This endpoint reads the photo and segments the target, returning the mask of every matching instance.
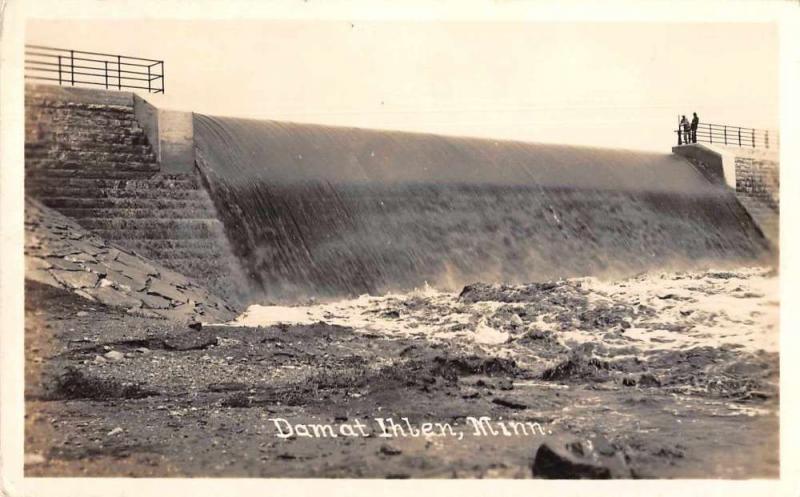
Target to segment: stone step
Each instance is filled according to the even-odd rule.
[[[132,163],[111,163],[92,165],[83,165],[71,163],[65,164],[51,164],[44,167],[31,167],[26,170],[26,179],[33,181],[43,177],[54,178],[67,178],[71,177],[127,179],[138,178],[146,178],[159,172],[159,166],[154,163]]]
[[[57,169],[38,170],[34,169],[26,171],[26,181],[36,182],[39,178],[57,179],[55,178],[76,179],[76,178],[87,179],[120,180],[145,179],[157,173],[159,169],[151,169],[150,164],[139,169],[131,167],[116,169],[106,167],[102,168]]]
[[[82,189],[77,187],[62,188],[38,185],[29,181],[26,184],[26,191],[42,198],[105,198],[128,199],[138,201],[144,201],[160,199],[165,199],[179,201],[204,201],[203,198],[207,196],[204,192],[192,189],[163,189],[155,188],[151,190],[128,190],[123,186],[119,188],[106,188],[86,187]]]
[[[85,131],[75,132],[66,137],[59,137],[50,135],[43,133],[37,137],[35,141],[47,147],[55,148],[67,143],[74,143],[78,145],[96,146],[100,147],[105,144],[140,145],[145,145],[149,144],[146,136],[143,132],[139,133],[131,130],[120,129],[118,130],[94,130],[89,132]]]
[[[135,112],[133,107],[125,106],[96,106],[92,107],[86,106],[72,106],[46,105],[32,105],[26,102],[26,112],[32,114],[41,114],[55,116],[80,116],[88,118],[93,118],[98,116],[120,118],[118,119],[135,118]]]
[[[168,209],[164,208],[159,209],[155,208],[94,208],[90,207],[86,208],[58,208],[59,212],[67,216],[79,219],[85,219],[100,218],[125,220],[138,219],[214,219],[213,212],[204,206],[199,206],[195,208],[172,208]],[[45,200],[43,203],[49,207],[55,207]]]
[[[84,109],[74,108],[61,108],[42,106],[30,106],[26,108],[26,116],[39,119],[56,120],[82,119],[87,121],[104,120],[114,120],[126,122],[135,121],[135,112],[131,109],[124,111],[112,109],[106,109],[98,111],[89,111]]]
[[[67,102],[46,97],[40,97],[32,96],[29,98],[26,94],[26,106],[35,109],[65,109],[71,112],[86,112],[90,114],[99,113],[114,113],[122,115],[134,113],[134,108],[129,105],[94,104],[75,102]]]
[[[198,188],[198,184],[197,179],[189,175],[178,175],[174,176],[159,174],[146,179],[128,180],[127,181],[112,179],[107,180],[102,178],[70,178],[66,179],[54,178],[42,178],[36,180],[40,185],[47,186],[60,186],[66,188],[71,187],[82,188],[93,187],[98,188],[138,190],[157,189],[171,190],[172,189],[195,190]]]
[[[213,243],[213,239],[209,238],[206,242],[208,246],[201,249],[192,250],[174,249],[156,249],[148,247],[146,243],[134,243],[129,240],[120,242],[124,247],[151,258],[164,262],[184,263],[189,260],[204,260],[209,261],[223,256],[222,250],[214,246],[209,246]]]
[[[28,115],[25,117],[30,121],[37,123],[32,129],[39,129],[48,130],[52,133],[58,133],[63,134],[73,132],[93,132],[129,130],[135,132],[143,129],[136,119],[122,119],[110,117],[84,117],[69,115],[70,116]]]
[[[203,191],[194,196],[178,199],[169,198],[129,197],[100,196],[90,197],[47,197],[47,206],[58,210],[67,209],[143,209],[147,208],[172,210],[177,209],[213,209],[213,202]]]
[[[84,199],[88,198],[126,200],[137,202],[144,202],[160,200],[170,201],[205,202],[208,197],[205,192],[194,188],[177,188],[127,189],[124,185],[117,188],[108,188],[88,186],[83,188],[79,187],[64,187],[36,184],[27,181],[26,190],[41,198],[56,199]]]
[[[95,227],[85,226],[86,220],[81,220],[80,224],[88,229],[90,229],[103,238],[109,240],[149,240],[172,239],[178,234],[184,236],[188,239],[203,238],[210,238],[222,228],[209,226],[203,223],[198,223],[186,222],[178,231],[175,225],[170,226],[166,224],[158,227],[150,226],[128,226],[124,227],[104,225],[101,223],[94,223]],[[201,220],[205,222],[208,220]]]
[[[143,132],[142,128],[136,120],[122,119],[83,118],[74,116],[64,117],[58,117],[42,116],[38,118],[33,118],[38,122],[47,124],[46,129],[52,130],[52,132],[61,134],[72,133],[90,133],[94,132],[111,133],[119,132],[127,130],[134,133]]]
[[[141,161],[137,158],[132,156],[127,160],[120,160],[121,158],[106,160],[99,159],[75,160],[74,159],[64,160],[30,159],[26,161],[26,175],[36,175],[35,171],[70,170],[96,170],[100,169],[119,170],[139,170],[156,171],[160,170],[159,164],[155,161]]]
[[[189,251],[194,252],[206,249],[211,245],[208,244],[216,245],[207,238],[166,238],[157,240],[129,240],[129,244],[136,250],[140,248],[157,251]]]
[[[47,129],[53,130],[45,135],[60,142],[73,140],[84,141],[101,137],[117,138],[145,134],[144,130],[136,122],[126,126],[114,126],[95,124],[77,121],[73,124],[58,123],[58,126],[47,126]]]
[[[37,157],[41,155],[50,155],[69,152],[90,152],[123,153],[149,155],[153,153],[152,147],[147,143],[136,143],[98,142],[94,140],[88,140],[81,142],[73,140],[69,142],[25,142],[26,157]]]
[[[130,161],[149,162],[155,162],[156,158],[152,151],[147,148],[129,146],[129,150],[116,150],[112,149],[100,150],[81,150],[54,148],[37,148],[25,151],[25,159],[67,162],[126,162]]]

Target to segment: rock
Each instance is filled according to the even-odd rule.
[[[495,383],[495,387],[499,389],[500,390],[506,391],[513,390],[513,383],[510,379],[506,378],[500,378],[502,379],[498,379]]]
[[[135,349],[136,352],[147,355],[148,354],[150,353],[150,349],[149,349],[145,347],[139,347]]]
[[[88,289],[87,292],[98,300],[108,305],[126,308],[136,308],[141,305],[141,301],[133,297],[111,287],[104,287]]]
[[[585,381],[599,382],[608,381],[610,366],[608,362],[585,354],[578,351],[573,351],[567,359],[550,368],[546,369],[541,376],[542,380],[551,381],[573,382],[578,381],[587,382]]]
[[[89,315],[89,313],[85,311],[80,311],[76,313],[77,318],[78,317],[85,317]]]
[[[113,361],[118,361],[123,359],[124,358],[124,354],[118,351],[113,350],[108,352],[103,356],[107,359]]]
[[[218,344],[218,338],[215,336],[206,336],[191,334],[187,334],[169,338],[164,340],[164,345],[166,349],[171,350],[183,351],[190,350],[201,350]]]
[[[52,268],[52,264],[43,259],[36,257],[32,257],[26,254],[25,259],[25,266],[26,272],[38,269],[44,270]]]
[[[645,372],[640,375],[637,382],[639,386],[645,387],[649,387],[653,386],[657,387],[661,386],[661,382],[658,377],[651,373]]]
[[[159,272],[155,267],[141,258],[134,255],[129,254],[120,251],[117,255],[116,260],[129,268],[139,271],[151,276],[158,276]],[[122,269],[122,273],[126,273],[126,269]]]
[[[96,357],[95,355],[94,362],[96,364],[103,364],[107,362],[107,360],[102,356],[97,355]]]
[[[24,465],[28,466],[29,465],[35,465],[42,464],[47,461],[44,456],[38,453],[29,453],[24,455]]]
[[[391,456],[402,454],[402,450],[400,449],[387,444],[382,444],[379,450],[379,453],[386,455]]]
[[[158,279],[152,279],[146,292],[152,295],[158,295],[177,302],[187,302],[188,299],[186,295],[181,292],[174,286],[168,283]]]
[[[558,437],[553,437],[541,444],[536,452],[531,468],[533,476],[537,478],[554,479],[596,479],[629,478],[633,476],[625,461],[623,455],[602,437],[581,440]]]
[[[119,434],[123,432],[123,429],[119,427],[115,427],[115,428],[108,432],[107,435],[108,436],[113,436]]]
[[[58,269],[68,271],[81,271],[84,269],[81,265],[56,257],[48,257],[46,262]]]
[[[25,276],[26,279],[34,281],[48,285],[60,288],[62,287],[62,284],[54,278],[50,272],[44,269],[26,269]]]
[[[108,263],[112,270],[119,273],[122,277],[135,283],[128,285],[143,292],[149,280],[150,276],[147,272],[125,266],[119,263]]]
[[[82,270],[62,270],[54,269],[50,271],[56,279],[68,287],[77,289],[86,288],[91,288],[95,287],[98,281],[98,275],[94,273]]]
[[[171,301],[163,297],[146,293],[140,293],[142,292],[134,294],[137,298],[141,299],[145,307],[155,309],[166,309],[171,307]]]
[[[212,383],[207,386],[208,391],[213,392],[220,392],[241,391],[247,389],[247,385],[243,383],[239,382],[221,382],[219,383]]]
[[[99,255],[100,251],[94,243],[88,243],[84,240],[74,240],[70,243],[74,246],[73,247],[90,256],[94,256]]]
[[[94,257],[86,253],[81,252],[71,255],[65,256],[65,260],[77,263],[96,262]],[[81,249],[76,249],[79,250]]]
[[[503,397],[496,397],[491,400],[494,404],[513,409],[525,409],[529,407],[527,405],[519,401]]]
[[[202,323],[198,321],[193,321],[188,324],[188,327],[191,329],[196,330],[198,331],[202,329]]]
[[[75,294],[80,296],[90,301],[96,301],[96,300],[93,296],[82,290],[75,290]]]
[[[536,329],[529,331],[524,335],[520,339],[520,341],[526,341],[541,340],[545,339],[549,336],[546,332]]]
[[[480,397],[480,393],[478,390],[472,389],[465,389],[461,396],[465,399],[471,399],[478,398]]]
[[[129,314],[142,317],[151,318],[157,318],[164,319],[165,316],[158,311],[142,309],[138,308],[132,308],[127,311],[128,315]]]

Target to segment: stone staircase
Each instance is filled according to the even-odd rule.
[[[148,142],[147,136],[136,120],[133,106],[116,103],[88,103],[55,97],[52,91],[37,92],[29,88],[26,94],[26,193],[77,222],[101,237],[151,259],[194,279],[234,304],[239,303],[244,292],[236,286],[238,263],[229,248],[223,225],[217,217],[212,201],[196,174],[160,174],[159,164]]]

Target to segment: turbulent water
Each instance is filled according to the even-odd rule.
[[[549,284],[534,284],[517,286],[476,284],[465,288],[460,294],[440,291],[427,287],[406,293],[381,296],[363,295],[356,299],[302,306],[251,306],[231,324],[243,326],[269,326],[284,323],[309,325],[322,322],[353,328],[362,332],[396,337],[418,337],[434,341],[462,341],[485,345],[492,354],[514,354],[514,347],[528,339],[543,340],[549,336],[572,348],[584,343],[601,343],[610,350],[622,349],[635,354],[658,351],[689,350],[705,346],[733,348],[745,353],[778,352],[779,287],[777,274],[769,268],[739,268],[729,271],[646,273],[616,281],[600,281],[594,278],[572,278]]]
[[[287,301],[313,297],[329,298],[412,289],[428,283],[442,289],[456,289],[472,281],[520,283],[561,277],[623,275],[650,269],[684,268],[712,262],[717,266],[762,260],[769,249],[759,232],[730,192],[704,179],[690,164],[671,155],[362,130],[194,115],[198,163],[237,254],[262,298]]]

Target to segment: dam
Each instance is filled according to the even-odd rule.
[[[682,143],[661,153],[540,143],[513,141],[231,117],[161,108],[156,97],[123,91],[122,63],[129,60],[152,93],[164,93],[164,62],[118,56],[103,61],[102,90],[73,87],[73,52],[58,52],[56,75],[70,86],[27,85],[25,95],[25,476],[404,478],[778,478],[780,467],[779,174],[776,149],[759,148],[753,131],[748,149],[715,143]],[[397,420],[408,435],[382,436],[382,420]],[[448,426],[447,436],[429,437],[431,426]],[[539,425],[533,436],[512,427]],[[488,427],[478,437],[470,418]],[[354,425],[368,430],[351,438]],[[341,436],[306,436],[317,431]]]
[[[30,86],[25,110],[38,127],[29,126],[26,187],[31,195],[76,220],[85,227],[198,280],[235,302],[294,301],[311,298],[326,299],[409,290],[426,284],[450,291],[476,281],[520,283],[578,276],[622,276],[652,269],[678,269],[769,260],[771,246],[731,189],[710,179],[688,160],[675,154],[527,143],[217,117],[194,113],[181,125],[189,129],[170,144],[152,133],[155,127],[140,107],[150,105],[132,94]],[[81,138],[96,139],[98,125],[110,143],[83,152]],[[153,158],[154,148],[183,151],[183,156],[160,161]],[[126,118],[104,119],[109,108]],[[161,134],[165,136],[165,119],[161,113]],[[125,131],[112,135],[115,125]],[[130,126],[140,130],[131,138]]]

